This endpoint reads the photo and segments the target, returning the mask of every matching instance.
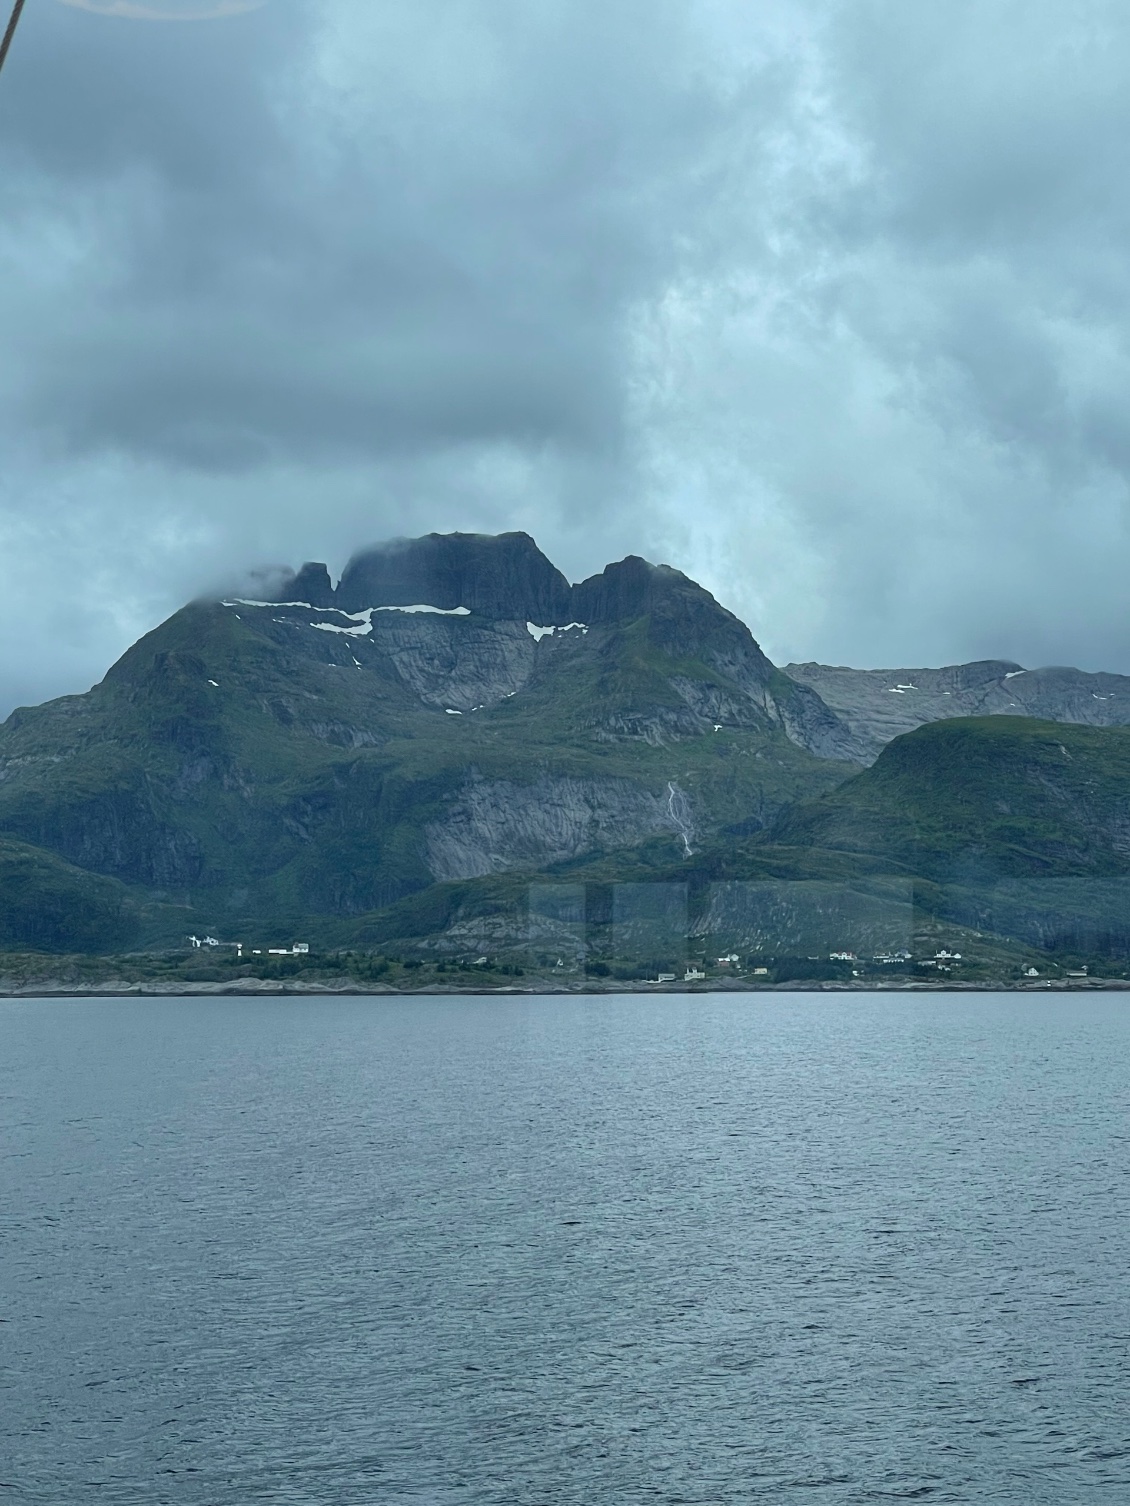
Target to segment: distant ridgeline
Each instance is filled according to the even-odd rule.
[[[859,671],[809,664],[775,668],[738,619],[681,572],[631,557],[571,585],[526,535],[432,535],[362,551],[334,585],[324,564],[307,564],[275,590],[191,603],[135,644],[90,692],[15,712],[0,729],[0,948],[48,952],[186,949],[190,934],[221,941],[245,969],[300,937],[313,947],[303,968],[342,949],[470,967],[494,964],[598,976],[781,971],[783,958],[851,974],[877,969],[974,967],[1021,970],[1089,965],[1130,954],[1130,678],[991,662],[934,670]]]

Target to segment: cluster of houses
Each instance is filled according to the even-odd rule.
[[[246,948],[243,942],[223,942],[211,936],[199,937],[192,935],[187,938],[194,950],[228,948],[235,949],[237,960],[241,960],[245,951],[254,956],[266,955],[276,957],[304,956],[310,954],[310,945],[306,943],[294,943],[288,948]]]
[[[885,966],[905,965],[914,961],[913,954],[905,949],[878,952],[869,959],[874,965]],[[961,953],[943,948],[932,958],[922,961],[919,965],[928,968],[937,968],[942,971],[949,971],[953,964],[961,961]],[[857,964],[862,960],[854,951],[840,950],[827,954],[830,961]],[[707,976],[706,971],[691,963],[686,969],[682,982],[689,983],[703,981]],[[714,959],[714,965],[720,969],[736,968],[740,961],[740,954],[732,953]],[[652,981],[658,985],[678,982],[677,974],[660,972]],[[749,977],[768,977],[770,970],[765,965],[746,970]],[[1025,976],[1038,977],[1036,969],[1030,969]]]
[[[904,948],[893,952],[887,951],[874,954],[870,960],[878,966],[903,965],[914,960],[911,952]],[[936,967],[946,971],[952,963],[961,961],[961,952],[953,952],[943,948],[932,958],[921,961],[918,965],[929,968]],[[829,954],[829,960],[856,963],[860,960],[853,951],[837,951]]]

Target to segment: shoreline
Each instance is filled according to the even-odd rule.
[[[619,981],[613,986],[603,985],[599,979],[571,985],[553,983],[457,988],[432,984],[415,989],[351,982],[339,985],[271,980],[199,983],[148,983],[120,980],[98,985],[74,985],[56,981],[14,986],[0,983],[0,1000],[78,998],[259,998],[280,997],[337,998],[366,997],[404,998],[421,997],[580,997],[715,994],[856,993],[1057,992],[1130,991],[1130,979],[1070,979],[935,982],[906,980],[868,984],[824,980],[757,983],[734,980],[660,985]]]

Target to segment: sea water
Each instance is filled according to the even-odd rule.
[[[1002,1502],[1125,1506],[1130,1499],[1130,995],[770,995],[673,997],[0,1002],[0,1503],[354,1506],[626,1506],[630,1503]]]

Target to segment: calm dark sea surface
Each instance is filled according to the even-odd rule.
[[[629,1503],[941,1502],[1130,1503],[1130,996],[777,996],[686,999],[0,1002],[0,1502],[336,1506],[625,1506]]]

